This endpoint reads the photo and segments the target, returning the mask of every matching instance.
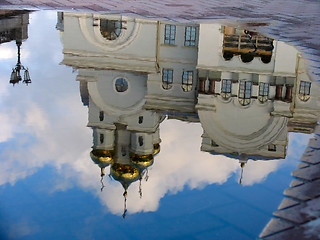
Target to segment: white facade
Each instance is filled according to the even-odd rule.
[[[0,15],[6,16],[8,17],[2,18],[0,20],[0,31],[1,35],[0,44],[6,42],[8,42],[13,40],[20,41],[28,39],[28,35],[29,13],[25,11],[21,11],[21,14],[17,14],[17,11],[7,10],[2,10],[0,11]]]
[[[78,69],[78,78],[88,95],[81,98],[89,104],[89,126],[94,128],[94,134],[107,134],[109,140],[103,143],[98,143],[99,137],[94,137],[94,147],[111,148],[118,144],[116,134],[119,125],[124,126],[128,133],[127,144],[131,152],[140,155],[148,155],[154,151],[154,146],[160,142],[158,127],[163,118],[158,112],[176,113],[170,117],[193,122],[200,121],[204,130],[201,150],[213,153],[232,154],[236,156],[247,155],[252,158],[285,158],[288,131],[312,132],[319,116],[319,87],[311,81],[305,69],[304,62],[297,50],[287,44],[270,39],[258,34],[216,24],[185,24],[109,15],[67,13],[58,21],[59,30],[63,31],[64,59],[62,63]],[[233,51],[230,58],[224,53]]]

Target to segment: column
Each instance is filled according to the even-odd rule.
[[[275,99],[278,100],[282,100],[282,97],[283,85],[276,85],[276,94]]]
[[[199,93],[205,93],[205,90],[206,78],[202,77],[200,78],[199,79]]]
[[[283,99],[287,102],[292,102],[292,94],[293,86],[291,85],[286,85],[286,90],[285,99]]]

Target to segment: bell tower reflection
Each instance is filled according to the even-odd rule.
[[[132,182],[140,181],[139,193],[142,198],[142,186],[141,182],[143,177],[148,178],[147,173],[148,169],[153,163],[154,157],[160,150],[159,124],[164,119],[163,115],[152,111],[142,109],[144,100],[145,88],[145,78],[143,74],[129,73],[131,72],[123,73],[112,70],[100,70],[80,69],[77,78],[80,82],[80,90],[83,103],[89,107],[89,118],[88,127],[91,127],[93,131],[93,145],[90,155],[92,159],[101,169],[101,192],[104,187],[103,178],[105,175],[105,168],[110,166],[110,172],[109,176],[113,179],[121,183],[124,189],[124,194],[125,208],[123,218],[126,214],[127,190]]]

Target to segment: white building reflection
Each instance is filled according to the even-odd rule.
[[[200,123],[203,130],[202,137],[201,150],[216,155],[224,155],[226,159],[238,158],[242,168],[248,160],[264,160],[285,158],[286,154],[288,132],[312,133],[316,125],[319,113],[319,87],[311,81],[300,53],[294,48],[284,43],[268,38],[257,33],[218,24],[186,24],[110,15],[69,13],[59,13],[57,27],[62,37],[64,59],[61,63],[78,70],[77,80],[80,81],[80,89],[82,101],[89,109],[89,119],[88,126],[93,128],[93,147],[91,158],[101,167],[101,177],[105,175],[104,168],[110,165],[110,173],[114,179],[121,182],[126,197],[128,186],[142,177],[154,160],[154,156],[160,149],[159,125],[166,115],[170,118],[192,123]]]

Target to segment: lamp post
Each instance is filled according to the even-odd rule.
[[[23,77],[23,83],[25,83],[27,85],[31,83],[31,79],[29,73],[28,68],[26,68],[21,64],[20,55],[21,57],[20,48],[22,43],[19,39],[18,41],[17,39],[16,44],[18,48],[18,60],[16,65],[12,70],[12,71],[9,83],[13,84],[14,85],[20,82],[22,79],[20,72],[22,69],[24,72]]]

